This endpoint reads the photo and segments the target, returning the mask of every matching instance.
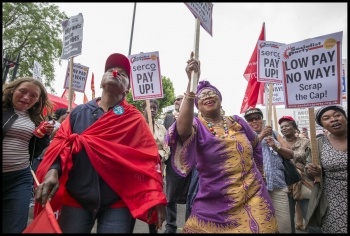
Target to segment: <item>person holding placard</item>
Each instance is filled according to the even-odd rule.
[[[188,81],[187,87],[178,118],[168,130],[166,141],[171,149],[171,165],[178,175],[185,176],[190,174],[192,169],[196,168],[198,176],[198,191],[194,198],[191,212],[183,228],[182,233],[278,233],[278,228],[274,208],[263,179],[264,174],[260,142],[257,141],[257,136],[243,119],[237,115],[229,116],[224,115],[221,108],[222,98],[220,91],[208,81],[200,81],[195,93],[190,90],[191,74],[194,70],[200,75],[200,62],[192,57],[187,63],[186,70]],[[198,118],[194,114],[194,105],[199,109]]]
[[[338,105],[330,105],[319,108],[316,112],[315,116],[317,124],[327,130],[327,133],[317,139],[318,147],[318,154],[319,166],[314,165],[310,158],[307,159],[307,165],[305,166],[306,174],[311,178],[319,177],[320,181],[315,184],[311,194],[308,209],[307,220],[306,222],[307,226],[314,226],[321,227],[323,233],[333,234],[338,233],[348,233],[348,138],[348,123],[346,113],[342,107]]]
[[[288,187],[285,180],[284,167],[282,163],[282,158],[288,159],[292,159],[294,154],[287,142],[283,138],[281,135],[274,131],[270,125],[263,126],[263,112],[258,108],[251,108],[246,111],[244,116],[250,126],[258,135],[259,142],[261,142],[263,154],[264,171],[265,171],[268,192],[273,202],[278,223],[279,233],[291,233],[291,224],[288,195]]]

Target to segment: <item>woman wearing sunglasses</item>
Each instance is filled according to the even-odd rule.
[[[197,88],[196,93],[189,91],[192,70],[200,74],[200,66],[199,61],[192,58],[187,62],[186,70],[189,81],[178,119],[168,130],[167,141],[171,149],[171,166],[180,175],[185,176],[190,173],[192,169],[196,169],[198,174],[198,191],[194,198],[191,212],[183,228],[183,233],[277,233],[277,223],[274,209],[263,179],[263,166],[260,144],[257,140],[257,136],[243,119],[237,115],[231,116],[225,116],[221,110],[222,96],[219,90],[207,81],[200,81]],[[194,114],[194,105],[199,109],[198,118]]]
[[[278,225],[279,233],[292,233],[289,205],[288,192],[288,187],[285,181],[284,170],[282,162],[282,158],[289,159],[293,158],[294,154],[289,145],[283,138],[281,135],[274,131],[270,125],[263,125],[263,112],[258,108],[251,108],[246,111],[244,117],[252,129],[257,133],[259,141],[261,142],[263,155],[264,170],[266,177],[267,188],[275,209]]]

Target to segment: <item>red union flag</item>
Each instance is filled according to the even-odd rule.
[[[21,233],[62,233],[62,232],[56,219],[51,206],[49,202],[47,202],[45,206],[39,214],[33,220],[31,224],[27,226],[27,228]]]
[[[67,89],[65,89],[61,97],[62,98],[68,99],[66,100],[69,101],[69,90]],[[72,103],[74,103],[75,102],[76,96],[75,92],[73,90],[73,94]]]
[[[261,83],[257,81],[257,44],[256,44],[253,52],[249,62],[243,75],[244,77],[248,82],[247,86],[243,100],[240,112],[241,114],[245,112],[247,109],[251,108],[255,108],[256,104],[262,104],[264,89],[264,83]],[[265,23],[263,23],[262,29],[259,37],[258,40],[265,40]]]
[[[83,102],[84,104],[88,102],[88,99],[85,93],[84,94]]]

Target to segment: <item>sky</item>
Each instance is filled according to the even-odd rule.
[[[213,25],[212,36],[201,27],[199,42],[199,59],[201,63],[201,75],[200,80],[207,80],[219,89],[222,95],[222,106],[227,115],[239,114],[247,83],[243,75],[254,49],[264,21],[265,23],[266,40],[288,44],[312,38],[342,31],[343,35],[342,44],[342,59],[347,59],[347,47],[348,43],[347,34],[347,3],[219,3],[213,2]],[[54,3],[70,17],[82,13],[84,18],[82,54],[74,57],[73,62],[89,67],[89,73],[85,91],[89,100],[91,99],[90,81],[92,72],[94,73],[96,96],[101,96],[100,84],[104,71],[105,61],[110,54],[118,52],[127,56],[131,47],[130,55],[142,53],[158,51],[161,75],[167,77],[172,81],[176,95],[185,93],[188,81],[185,71],[186,62],[194,48],[195,24],[195,18],[183,2],[167,3],[137,3],[136,7],[133,34],[132,27],[134,9],[135,3],[100,3]],[[58,96],[62,95],[68,60],[63,60],[60,67],[57,60],[55,67],[55,80],[54,87]],[[83,101],[83,93],[76,92],[76,103],[80,105]]]

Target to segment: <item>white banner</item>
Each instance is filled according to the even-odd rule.
[[[331,34],[322,36],[290,44],[280,46],[280,54],[282,58],[283,67],[282,71],[285,94],[285,108],[289,108],[314,107],[335,104],[341,104],[341,61],[342,37],[343,31]]]
[[[74,63],[73,64],[73,69],[72,86],[72,90],[84,93],[87,80],[88,77],[89,67],[80,64]],[[65,81],[64,86],[65,89],[69,89],[70,63],[68,62],[67,68]]]
[[[84,21],[83,16],[80,12],[79,14],[68,19],[63,21],[62,23],[63,33],[63,46],[61,58],[63,60],[67,60],[70,58],[81,54],[82,50],[83,31],[83,27]]]
[[[133,100],[142,100],[154,98],[163,98],[162,77],[161,77],[159,61],[159,54],[156,50],[156,52],[143,53],[139,54],[129,55],[128,57],[131,63],[131,69],[132,75],[131,82],[133,94]]]
[[[42,81],[42,67],[40,63],[35,60],[34,59],[33,74],[33,78],[38,79],[41,83]]]
[[[257,46],[257,72],[258,74],[257,79],[259,82],[278,83],[282,83],[282,74],[278,72],[282,70],[282,64],[281,57],[279,51],[279,46],[284,44],[271,41],[258,40]]]
[[[284,105],[284,93],[283,84],[281,83],[275,83],[273,84],[272,99],[272,105]],[[264,93],[269,93],[269,86],[265,86],[264,91]],[[263,99],[263,103],[262,105],[266,106],[266,102],[265,100],[266,96],[264,96]]]

